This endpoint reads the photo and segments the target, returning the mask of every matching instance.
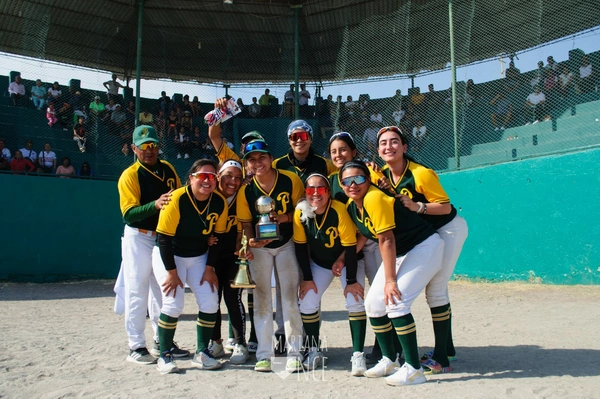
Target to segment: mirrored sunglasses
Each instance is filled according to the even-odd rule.
[[[301,132],[295,132],[289,135],[289,140],[292,141],[296,141],[300,140],[301,141],[307,141],[310,139],[310,135],[309,133],[304,131],[299,131]]]
[[[210,180],[208,181],[213,181],[215,180],[217,175],[215,173],[209,172],[196,172],[191,174],[191,176],[201,181]]]
[[[266,142],[262,141],[251,141],[244,146],[244,152],[245,154],[253,151],[259,151],[259,150],[271,152]]]
[[[326,186],[319,186],[313,187],[315,186],[308,186],[310,187],[306,187],[305,191],[306,195],[316,195],[316,194],[320,195],[324,195],[326,194],[328,190]]]
[[[347,137],[353,142],[354,142],[353,138],[350,133],[344,132],[340,132],[338,133],[334,133],[336,134],[332,135],[329,141],[332,142],[338,138],[343,137]]]
[[[341,184],[346,187],[350,187],[353,184],[360,185],[364,184],[367,180],[366,176],[364,175],[354,175],[356,176],[351,176],[341,179]]]
[[[153,149],[158,148],[158,144],[154,142],[147,142],[149,143],[144,143],[136,147],[138,148],[142,151],[146,151],[148,148]]]

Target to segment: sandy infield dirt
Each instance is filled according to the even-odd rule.
[[[327,361],[325,368],[314,372],[283,375],[253,372],[254,356],[246,365],[236,366],[229,363],[225,356],[222,370],[207,371],[191,368],[189,360],[178,360],[182,374],[161,376],[154,366],[140,366],[125,361],[128,351],[123,318],[113,313],[113,280],[49,284],[0,284],[0,297],[2,309],[2,352],[0,356],[0,398],[185,398],[189,397],[264,398],[381,398],[394,396],[411,398],[600,398],[600,286],[553,286],[519,283],[497,283],[451,282],[454,336],[458,357],[452,373],[429,376],[427,384],[407,387],[388,387],[382,379],[350,377],[351,340],[339,281],[335,280],[323,298],[321,336]],[[195,321],[197,310],[192,293],[187,293],[185,309],[178,325],[176,340],[183,348],[195,350]],[[432,323],[425,299],[422,294],[412,308],[417,325],[420,354],[433,346]],[[375,336],[368,326],[365,352],[369,353]],[[227,323],[223,323],[223,336],[227,338]],[[150,326],[148,322],[147,337],[151,343]]]

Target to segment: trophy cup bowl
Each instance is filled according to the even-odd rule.
[[[270,215],[271,211],[275,210],[275,202],[271,197],[263,195],[256,200],[255,207],[259,215],[260,220],[258,222],[255,227],[255,241],[270,240],[279,240],[282,238],[279,234],[279,224],[270,219]]]

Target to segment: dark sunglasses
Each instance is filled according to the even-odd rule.
[[[338,138],[343,137],[347,137],[353,142],[354,142],[353,138],[350,133],[344,132],[340,132],[338,133],[334,133],[336,134],[332,135],[329,141],[331,143]]]
[[[262,141],[251,141],[244,146],[244,153],[248,153],[250,152],[259,150],[271,152],[266,142]]]
[[[217,175],[215,173],[209,172],[195,172],[190,175],[201,181],[210,180],[208,181],[213,181],[215,180]]]
[[[305,191],[306,195],[313,195],[317,194],[320,195],[324,195],[326,194],[328,190],[326,186],[319,186],[313,187],[315,186],[308,186],[310,187],[306,187]]]
[[[146,151],[148,148],[153,149],[158,148],[158,144],[153,142],[148,142],[150,143],[144,143],[136,147],[138,148],[142,151]]]
[[[396,133],[400,135],[402,134],[399,128],[395,126],[388,126],[380,129],[377,134],[378,136],[386,132],[391,131]]]
[[[290,134],[289,136],[289,140],[292,141],[296,141],[298,140],[303,141],[307,141],[310,139],[310,135],[309,133],[304,131],[299,131],[301,132],[295,132]]]
[[[341,179],[341,184],[346,187],[350,187],[353,184],[360,185],[364,184],[367,180],[366,176],[364,175],[354,175],[356,176],[351,176]]]

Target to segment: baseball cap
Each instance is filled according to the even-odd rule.
[[[95,96],[94,99],[95,100],[100,100],[100,97],[99,96]]]
[[[263,136],[257,131],[252,131],[243,135],[241,139],[241,143],[244,144],[247,142],[255,139],[264,140]]]
[[[268,145],[264,140],[256,139],[247,143],[244,147],[244,152],[243,159],[246,159],[249,154],[252,153],[257,152],[271,154],[271,153],[270,149]]]
[[[306,121],[302,120],[295,120],[288,125],[287,134],[288,138],[293,132],[298,130],[307,132],[312,138],[313,134],[313,130],[311,126]]]
[[[133,144],[137,147],[143,144],[148,142],[152,142],[159,143],[158,137],[156,131],[152,126],[145,125],[141,125],[136,127],[133,133]]]

